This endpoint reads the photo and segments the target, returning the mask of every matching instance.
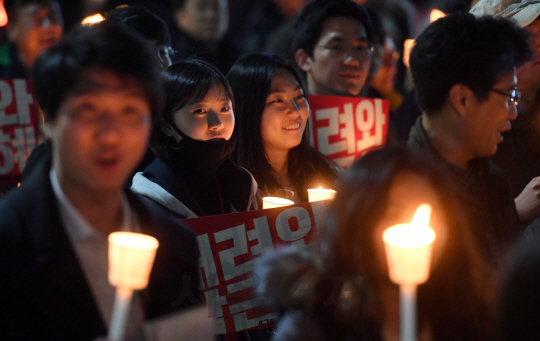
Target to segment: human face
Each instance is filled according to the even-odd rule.
[[[518,68],[517,72],[518,82],[518,86],[524,97],[524,101],[518,106],[521,111],[529,112],[531,108],[528,108],[529,103],[534,103],[534,98],[540,86],[540,18],[538,18],[525,28],[531,33],[530,48],[533,53],[532,60],[528,61]]]
[[[119,76],[109,71],[95,71],[90,72],[83,91],[67,97],[60,106],[56,119],[52,122],[50,131],[53,148],[53,165],[63,189],[66,193],[72,190],[84,191],[84,193],[95,193],[121,190],[126,180],[146,152],[151,123],[151,109],[142,87],[132,78]]]
[[[443,211],[442,204],[437,193],[431,184],[425,179],[417,174],[410,172],[401,172],[396,175],[392,181],[388,192],[386,209],[381,219],[377,224],[373,234],[376,251],[378,255],[377,260],[379,264],[379,269],[386,269],[386,258],[384,254],[384,245],[382,237],[384,230],[391,226],[398,224],[410,224],[417,208],[422,204],[426,203],[430,205],[432,209],[429,226],[433,228],[436,234],[436,241],[437,245],[442,245],[446,237],[445,228],[446,224],[440,216]],[[439,247],[434,247],[434,252],[438,252]],[[440,254],[436,253],[433,258],[437,258]],[[383,271],[382,274],[387,274],[387,271]]]
[[[22,7],[17,13],[16,19],[8,23],[8,36],[10,40],[16,44],[23,60],[28,66],[32,66],[36,58],[48,48],[58,43],[63,33],[63,21],[60,9],[55,2],[52,7],[46,7],[36,4],[32,4]]]
[[[473,95],[470,102],[463,117],[463,125],[462,138],[465,155],[469,161],[478,157],[489,157],[496,153],[498,144],[503,141],[502,133],[511,129],[511,125],[510,121],[517,117],[517,110],[514,103],[509,100],[508,96],[493,91],[489,91],[487,99],[483,100],[479,100]],[[499,79],[501,80],[491,88],[509,94],[512,88],[517,85],[517,79],[515,71]]]
[[[300,144],[309,114],[309,108],[302,89],[299,83],[293,75],[288,71],[279,67],[276,71],[272,80],[270,90],[266,100],[266,105],[261,118],[261,136],[265,150],[269,155],[273,150],[288,151]]]
[[[366,34],[365,29],[360,21],[352,18],[338,17],[327,19],[322,25],[320,37],[315,45],[312,58],[308,56],[306,64],[302,67],[307,74],[308,84],[310,93],[315,94],[349,96],[358,96],[364,86],[369,72],[371,57],[371,49]]]
[[[223,86],[219,85],[214,85],[202,99],[194,103],[189,103],[175,112],[173,117],[173,121],[180,130],[191,138],[197,140],[206,141],[214,139],[222,139],[229,140],[233,133],[235,121],[231,98]],[[178,142],[182,138],[169,126],[166,133],[175,137]]]
[[[186,32],[193,37],[204,42],[219,42],[228,30],[229,20],[228,5],[227,0],[186,0],[184,7],[175,13],[176,23]]]

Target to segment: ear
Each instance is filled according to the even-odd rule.
[[[300,49],[296,51],[295,55],[295,59],[297,64],[304,72],[308,72],[311,71],[311,67],[312,61],[311,57],[302,49]]]
[[[469,87],[461,84],[456,84],[451,87],[449,94],[449,100],[451,104],[454,108],[459,114],[461,116],[465,115],[467,105],[469,104],[470,98],[472,91]]]

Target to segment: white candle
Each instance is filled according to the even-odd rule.
[[[331,189],[322,189],[322,187],[317,188],[319,189],[310,189],[306,190],[308,191],[309,202],[313,202],[323,200],[334,199],[335,195],[336,195],[336,191]]]
[[[157,240],[153,237],[138,233],[126,232],[114,232],[109,235],[109,270],[108,277],[111,284],[116,287],[116,294],[110,322],[108,338],[114,341],[123,339],[129,314],[133,291],[143,289],[147,286],[156,251],[159,244]]]
[[[267,209],[271,208],[282,207],[292,205],[294,204],[294,202],[290,200],[282,198],[276,197],[263,197],[263,209]]]
[[[401,341],[412,341],[416,340],[416,288],[418,284],[423,283],[428,280],[431,255],[431,249],[435,236],[435,232],[428,226],[431,210],[431,206],[427,204],[418,206],[411,224],[400,224],[392,226],[385,230],[383,234],[389,274],[390,279],[395,283],[400,285],[400,327]]]

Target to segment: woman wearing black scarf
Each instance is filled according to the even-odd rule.
[[[132,190],[140,195],[147,204],[154,209],[164,211],[173,218],[180,219],[222,214],[253,209],[257,208],[256,194],[258,185],[248,171],[232,162],[229,158],[235,147],[235,139],[232,135],[234,127],[234,98],[227,80],[215,66],[200,60],[189,60],[173,64],[162,73],[166,92],[166,102],[163,116],[153,129],[150,147],[157,156],[156,160],[141,173],[137,173],[133,179]]]

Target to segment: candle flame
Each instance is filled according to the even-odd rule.
[[[81,24],[84,25],[91,25],[100,22],[104,20],[104,18],[101,14],[97,13],[98,14],[93,14],[95,15],[88,16],[82,20]]]
[[[426,203],[421,205],[417,208],[411,223],[411,227],[425,227],[429,226],[429,222],[432,209],[430,205]]]
[[[409,68],[409,59],[411,51],[415,42],[415,40],[413,39],[407,39],[404,41],[403,56],[403,62],[406,67]]]
[[[430,23],[431,23],[437,20],[446,16],[447,15],[443,12],[437,9],[433,9],[430,14]]]

